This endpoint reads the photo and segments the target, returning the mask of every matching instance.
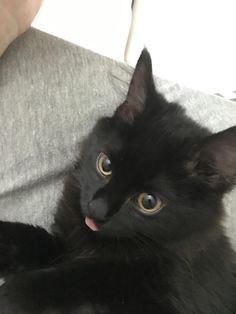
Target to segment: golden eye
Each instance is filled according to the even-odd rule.
[[[100,153],[97,159],[96,164],[96,165],[98,172],[104,176],[111,176],[112,172],[111,162],[107,155],[103,153]]]
[[[136,196],[136,202],[139,208],[142,212],[149,213],[154,213],[158,211],[162,208],[163,205],[160,199],[153,195],[148,193],[142,193]]]

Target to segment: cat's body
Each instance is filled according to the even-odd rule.
[[[236,313],[236,281],[234,277],[235,255],[221,225],[223,213],[222,196],[234,185],[236,174],[236,128],[232,128],[214,135],[188,118],[178,104],[167,102],[155,89],[152,77],[151,61],[147,51],[143,51],[135,70],[125,102],[118,108],[113,117],[101,119],[85,142],[79,159],[65,183],[63,197],[59,203],[52,236],[42,229],[20,224],[0,222],[0,271],[6,278],[6,282],[0,289],[0,303],[1,313],[46,313],[113,314],[231,314]]]

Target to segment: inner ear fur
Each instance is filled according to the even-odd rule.
[[[215,134],[209,136],[200,142],[195,145],[192,150],[190,160],[188,164],[188,169],[192,175],[198,176],[205,180],[207,183],[213,187],[229,187],[236,183],[236,126],[230,128]]]

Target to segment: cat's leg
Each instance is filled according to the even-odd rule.
[[[18,273],[6,277],[5,282],[0,288],[0,310],[1,314],[9,313],[40,314],[50,314],[55,313],[72,314],[76,313],[81,314],[144,314],[163,313],[176,314],[176,312],[162,310],[158,311],[159,307],[148,297],[146,297],[147,293],[142,285],[133,285],[133,278],[132,271],[128,272],[129,268],[121,268],[117,270],[115,263],[109,264],[105,263],[101,264],[82,259],[78,264],[65,264],[55,267]],[[132,278],[128,277],[130,272]],[[120,273],[124,270],[124,274]]]
[[[19,270],[30,269],[50,265],[63,253],[64,249],[63,243],[56,237],[50,234],[45,230],[43,228],[21,223],[0,221],[0,274],[4,275],[6,273],[13,272]]]
[[[100,295],[98,289],[95,295],[94,289],[97,283],[92,282],[88,272],[88,275],[84,266],[82,271],[76,268],[72,267],[62,268],[48,268],[24,272],[19,272],[5,277],[5,283],[0,288],[0,310],[1,314],[16,313],[33,314],[65,313],[70,314],[74,313],[85,314],[112,314],[107,308],[107,306],[100,305],[96,295]]]

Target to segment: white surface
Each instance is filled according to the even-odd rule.
[[[0,286],[4,284],[5,283],[5,279],[4,278],[0,278]]]
[[[228,93],[236,89],[236,1],[232,0],[181,0],[177,1],[173,0],[136,0],[135,11],[136,16],[132,40],[127,58],[129,63],[135,64],[141,48],[145,45],[151,53],[154,66],[154,71],[158,76],[179,82],[184,85],[212,93],[217,92],[221,92]]]
[[[122,60],[124,59],[124,54],[129,28],[131,16],[131,0],[44,0],[42,7],[32,25],[33,26],[48,33],[52,34],[97,52],[115,59]]]

